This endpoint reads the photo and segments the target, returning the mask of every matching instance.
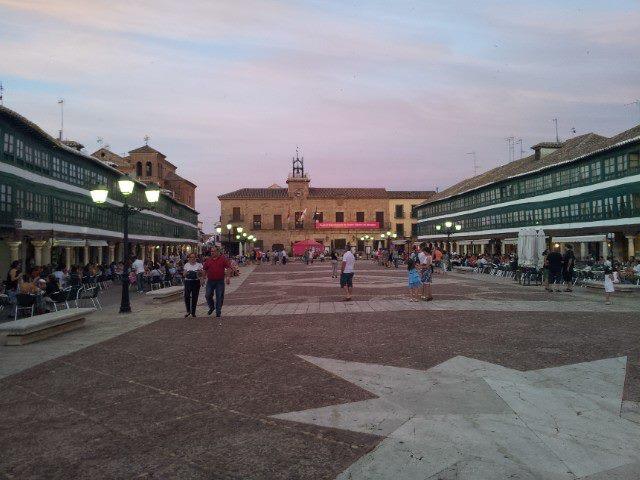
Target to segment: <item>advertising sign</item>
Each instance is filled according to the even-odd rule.
[[[360,229],[358,230],[367,229],[379,229],[379,222],[316,222],[315,226],[317,230],[318,229]]]

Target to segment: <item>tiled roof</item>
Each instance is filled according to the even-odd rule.
[[[193,186],[197,188],[197,185],[174,172],[169,171],[166,175],[164,179],[171,181],[179,181],[188,183]]]
[[[365,198],[369,199],[384,198],[388,198],[386,190],[383,188],[323,188],[311,187],[309,190],[309,198],[343,198],[347,199],[356,198]]]
[[[435,194],[435,191],[387,191],[389,198],[394,199],[428,199]]]
[[[244,188],[227,193],[218,196],[219,200],[228,199],[270,199],[287,198],[288,194],[288,190],[285,188]]]
[[[562,142],[560,148],[538,160],[532,155],[500,166],[476,176],[466,179],[436,194],[423,203],[426,204],[481,188],[498,182],[562,164],[576,161],[584,156],[608,149],[620,143],[634,139],[640,139],[640,125],[610,138],[592,133],[581,135]],[[556,145],[555,142],[544,142],[538,145]]]
[[[156,153],[161,155],[163,156],[165,155],[153,148],[148,146],[149,145],[144,145],[144,146],[134,149],[128,152],[129,153]]]
[[[343,198],[347,199],[358,198],[366,198],[370,199],[381,198],[388,198],[387,191],[383,188],[356,188],[352,187],[340,188],[327,188],[309,187],[309,198]],[[245,188],[220,195],[218,199],[276,199],[288,197],[288,188],[276,188],[270,187],[268,188]]]

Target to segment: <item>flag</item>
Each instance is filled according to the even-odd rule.
[[[289,223],[290,223],[291,217],[291,213],[290,206],[287,214],[286,217],[286,222]]]
[[[304,219],[306,215],[307,209],[305,208],[300,217],[300,220],[301,222],[305,220]]]

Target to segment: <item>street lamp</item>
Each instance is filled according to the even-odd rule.
[[[124,200],[122,206],[109,205],[102,208],[108,208],[122,216],[123,220],[123,234],[124,264],[122,282],[122,292],[120,309],[120,313],[127,313],[131,312],[131,308],[129,296],[129,287],[128,283],[129,265],[130,259],[128,231],[129,227],[129,216],[136,214],[143,210],[142,208],[129,205],[127,199],[133,192],[135,184],[128,175],[124,175],[118,181],[118,186]],[[108,189],[103,185],[98,185],[90,191],[91,197],[93,202],[99,205],[105,204],[108,196]],[[153,206],[159,201],[160,193],[160,189],[158,185],[152,183],[146,186],[145,191],[145,196],[148,202]]]
[[[462,225],[455,223],[451,221],[445,221],[444,225],[444,232],[447,236],[447,250],[450,251],[450,237],[453,232],[457,232],[462,229]],[[435,226],[436,231],[440,232],[443,228],[443,225],[439,224]]]

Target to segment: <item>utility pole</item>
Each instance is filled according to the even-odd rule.
[[[60,105],[61,121],[61,125],[59,133],[59,140],[62,141],[63,139],[64,116],[64,99],[60,99],[59,98],[58,103]]]
[[[523,158],[525,151],[524,153],[523,146],[523,141],[521,138],[516,141],[516,144],[519,144],[519,158]]]
[[[3,104],[3,98],[4,88],[2,82],[0,82],[0,106],[4,105]]]
[[[509,162],[513,161],[515,156],[515,138],[514,136],[510,136],[505,139],[507,141],[508,145],[508,152]]]
[[[558,125],[558,119],[556,118],[554,118],[553,121],[555,125],[556,141],[556,143],[559,143]]]
[[[630,106],[634,105],[637,106],[638,110],[638,120],[640,124],[640,99],[636,99],[636,100],[627,104],[624,105],[626,106]],[[0,100],[1,98],[1,84],[0,86]]]
[[[473,159],[473,168],[474,176],[477,176],[478,172],[478,167],[476,153],[475,151],[471,151],[473,152],[468,152],[467,155],[472,155]]]

